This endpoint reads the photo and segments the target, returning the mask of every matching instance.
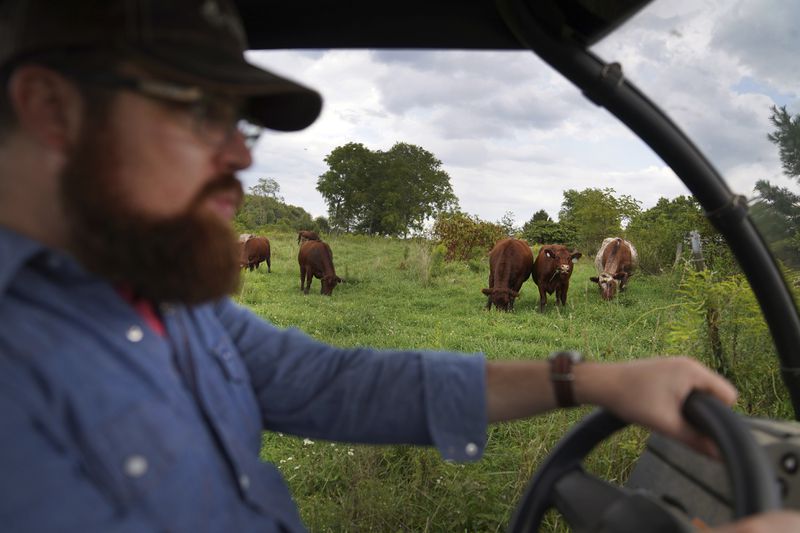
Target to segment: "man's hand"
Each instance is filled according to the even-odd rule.
[[[604,407],[626,421],[644,426],[685,443],[703,453],[714,454],[715,448],[708,439],[694,430],[682,416],[682,407],[689,394],[695,389],[709,393],[727,405],[732,405],[738,396],[735,388],[725,379],[693,359],[682,357],[645,359],[624,363],[578,365],[575,370],[575,391],[577,402],[589,403]]]
[[[735,402],[737,394],[734,388],[728,381],[696,361],[685,357],[653,358],[621,363],[602,363],[586,362],[573,366],[574,394],[578,403],[595,405],[606,408],[627,422],[639,424],[681,441],[705,453],[714,454],[715,448],[708,439],[700,435],[682,417],[682,407],[691,390],[697,389],[707,392],[729,405]],[[556,408],[554,392],[549,375],[549,365],[544,360],[531,361],[488,361],[487,366],[487,403],[489,420],[493,422],[530,416]]]
[[[710,530],[713,533],[800,533],[800,514],[796,511],[783,510],[785,511],[776,511],[762,514],[751,517]]]

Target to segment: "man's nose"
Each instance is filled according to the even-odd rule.
[[[248,168],[252,165],[252,155],[251,150],[246,141],[244,134],[236,128],[225,140],[219,147],[217,157],[218,163],[222,172],[231,173]]]

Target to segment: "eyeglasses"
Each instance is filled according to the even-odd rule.
[[[109,72],[88,74],[65,72],[64,74],[79,81],[110,88],[127,89],[142,95],[186,110],[191,117],[194,131],[201,140],[212,146],[220,146],[231,139],[236,132],[242,135],[248,148],[253,148],[263,132],[264,128],[252,122],[243,114],[241,102],[232,97],[219,94],[209,93],[198,87],[157,80],[122,76]]]

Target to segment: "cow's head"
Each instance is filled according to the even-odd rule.
[[[613,275],[607,272],[603,272],[598,276],[590,278],[590,281],[597,283],[601,291],[601,296],[603,300],[613,300],[621,281],[625,279],[626,275],[625,273],[618,273]]]
[[[574,263],[583,255],[579,252],[575,251],[571,252],[565,247],[561,246],[552,246],[544,249],[544,255],[549,259],[555,263],[555,273],[562,277],[570,277],[572,272]]]
[[[333,290],[338,283],[342,283],[344,281],[336,275],[326,275],[321,278],[321,294],[330,296]]]
[[[482,288],[482,293],[488,296],[492,304],[498,309],[504,311],[510,311],[513,307],[514,300],[519,296],[519,292],[506,288]]]

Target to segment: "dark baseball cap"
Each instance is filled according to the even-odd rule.
[[[262,126],[281,131],[295,131],[309,126],[321,112],[322,100],[319,93],[300,84],[250,64],[243,56],[247,46],[245,33],[235,6],[231,0],[0,0],[0,67],[36,54],[65,49],[91,49],[118,50],[121,56],[145,68],[155,76],[162,76],[174,82],[245,98],[248,117]]]

